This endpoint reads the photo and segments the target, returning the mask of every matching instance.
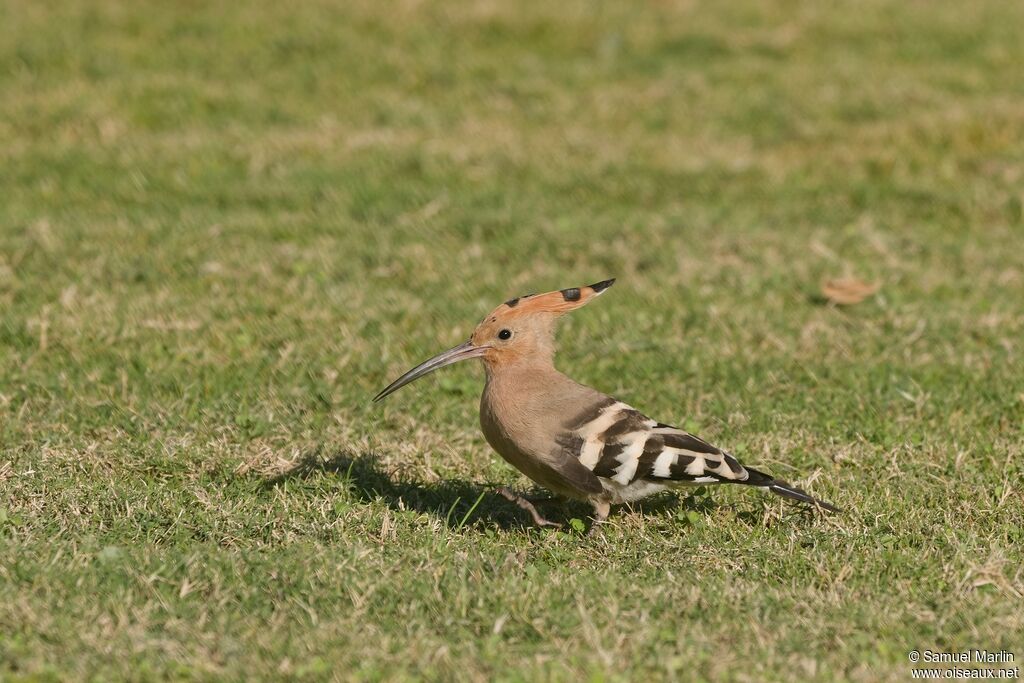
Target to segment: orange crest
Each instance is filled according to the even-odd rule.
[[[474,331],[470,341],[474,346],[487,349],[483,357],[488,364],[506,363],[518,359],[533,359],[539,362],[549,362],[554,353],[553,337],[554,323],[562,315],[585,305],[601,294],[614,283],[614,278],[590,285],[513,298],[500,305],[484,318]]]
[[[584,306],[609,288],[615,282],[615,278],[584,286],[553,291],[541,294],[533,294],[517,297],[509,300],[495,309],[488,318],[496,316],[508,318],[538,313],[545,313],[560,315]]]

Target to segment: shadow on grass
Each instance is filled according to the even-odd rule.
[[[425,482],[402,480],[387,471],[374,453],[355,454],[342,452],[325,457],[318,453],[310,453],[286,472],[264,480],[263,489],[275,488],[294,480],[303,480],[318,474],[336,475],[346,481],[356,499],[366,503],[383,500],[392,510],[412,510],[436,516],[452,529],[469,528],[480,530],[495,526],[505,530],[524,530],[534,528],[527,513],[495,492],[500,483],[475,483],[460,479]],[[589,526],[590,506],[579,502],[553,499],[535,504],[547,518],[564,524],[567,530],[573,517],[582,520]],[[668,495],[656,497],[630,507],[633,511],[643,513],[681,507],[704,514],[709,511],[708,502]],[[543,496],[545,492],[531,491],[530,496]]]

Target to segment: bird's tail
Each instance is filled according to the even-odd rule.
[[[839,508],[827,502],[815,498],[803,490],[760,471],[747,467],[746,469],[749,475],[748,479],[738,483],[764,488],[779,496],[805,503],[818,507],[833,513],[842,512]]]

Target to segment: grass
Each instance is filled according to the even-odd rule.
[[[1024,463],[1024,80],[1023,5],[993,0],[963,2],[499,3],[137,3],[96,0],[0,4],[0,678],[7,680],[301,680],[346,679],[584,680],[906,680],[908,650],[1007,649],[1024,658]],[[488,448],[476,426],[480,369],[455,366],[374,407],[369,397],[410,365],[464,339],[482,315],[507,297],[615,277],[617,287],[564,322],[559,367],[665,421],[678,423],[846,508],[845,515],[821,520],[753,491],[715,489],[617,512],[598,538],[529,529],[521,511],[489,492],[494,485],[529,486]],[[878,295],[846,309],[820,303],[820,282],[845,274],[882,284]],[[585,509],[549,509],[566,520]]]

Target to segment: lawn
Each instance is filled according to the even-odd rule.
[[[734,2],[326,2],[164,3],[6,1],[0,14],[0,680],[136,680],[908,680],[910,650],[1006,649],[1024,655],[1024,3],[996,1]],[[826,519],[749,488],[699,490],[616,511],[598,536],[538,529],[492,489],[531,485],[487,447],[477,425],[480,367],[455,365],[374,406],[370,397],[410,366],[465,339],[481,316],[509,297],[611,278],[617,286],[562,323],[559,368],[663,421],[679,424],[845,509]],[[820,295],[823,281],[852,276],[880,287],[859,305],[834,306]],[[586,518],[585,506],[545,506],[554,519]]]

